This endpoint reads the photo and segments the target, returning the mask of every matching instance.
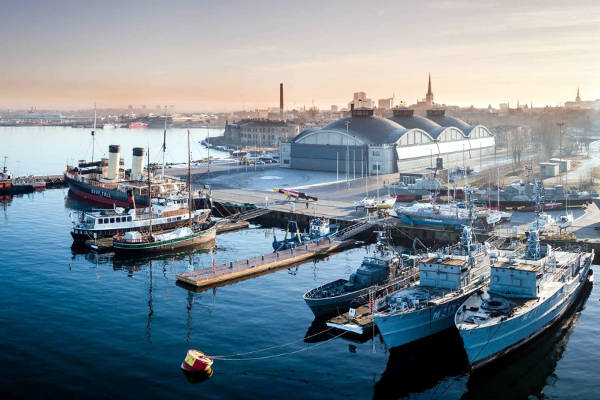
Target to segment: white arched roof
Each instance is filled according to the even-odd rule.
[[[319,129],[308,133],[301,137],[296,139],[296,143],[326,145],[340,145],[361,146],[366,143],[357,137],[338,130]]]
[[[397,145],[404,146],[419,145],[431,143],[435,142],[435,140],[430,134],[423,130],[419,129],[410,129],[405,132],[402,135],[396,142]]]

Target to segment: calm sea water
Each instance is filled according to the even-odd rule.
[[[91,160],[93,147],[95,160],[108,156],[108,146],[114,144],[121,145],[121,156],[125,162],[125,168],[131,168],[132,147],[150,148],[150,162],[162,162],[163,129],[117,129],[107,130],[97,129],[95,137],[95,144],[93,145],[90,129],[61,127],[0,127],[0,138],[2,145],[0,149],[0,162],[4,162],[3,156],[8,156],[7,166],[15,176],[25,175],[56,174],[62,173],[67,163],[74,165],[79,159]],[[165,159],[168,163],[187,162],[187,129],[169,129],[167,135]],[[207,156],[207,150],[199,142],[209,136],[223,135],[223,129],[190,128],[192,158],[196,160]],[[224,156],[228,154],[211,150],[211,155]]]
[[[319,398],[485,398],[597,398],[600,391],[599,368],[600,350],[596,344],[600,319],[600,291],[592,289],[582,309],[498,371],[476,379],[468,376],[459,337],[451,336],[390,354],[379,337],[362,343],[343,337],[332,339],[326,335],[307,337],[325,328],[314,326],[312,314],[301,298],[306,290],[331,280],[349,276],[369,249],[358,247],[316,263],[311,263],[195,294],[175,285],[176,273],[211,265],[211,255],[199,252],[178,254],[151,259],[119,259],[110,254],[77,253],[71,250],[69,212],[80,205],[66,199],[67,191],[60,189],[17,197],[0,208],[0,358],[0,398],[15,397],[38,398],[279,398],[296,399]],[[179,369],[188,348],[197,348],[215,356],[242,353],[287,343],[291,345],[252,356],[303,351],[272,359],[216,362],[212,378],[192,385]],[[256,227],[249,230],[218,235],[215,257],[218,263],[271,251],[272,229]]]

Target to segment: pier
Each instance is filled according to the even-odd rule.
[[[365,335],[374,331],[373,322],[373,313],[369,304],[365,304],[358,307],[354,310],[354,316],[351,316],[349,311],[329,319],[326,323],[328,327],[353,333],[359,335]]]
[[[354,246],[355,240],[338,241],[329,239],[321,239],[290,249],[221,264],[191,272],[182,273],[176,275],[177,281],[195,288],[204,288],[223,284],[267,272],[283,268],[315,258],[324,256]]]

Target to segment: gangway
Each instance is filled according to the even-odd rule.
[[[372,227],[375,223],[367,220],[363,220],[339,230],[334,234],[333,233],[332,238],[342,240],[346,240],[359,234],[363,232]]]

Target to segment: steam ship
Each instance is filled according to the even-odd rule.
[[[109,159],[103,158],[99,161],[86,162],[81,160],[77,166],[67,166],[64,176],[65,182],[69,185],[69,196],[86,200],[95,204],[124,207],[130,207],[128,193],[133,193],[136,207],[148,207],[148,193],[147,174],[150,174],[150,191],[153,198],[167,197],[171,195],[186,195],[186,182],[181,179],[165,176],[154,176],[151,171],[145,172],[143,166],[145,149],[140,147],[133,148],[132,164],[130,174],[120,168],[125,164],[120,157],[120,145],[109,145]],[[205,199],[194,199],[196,208],[210,208],[208,204],[204,204]]]

